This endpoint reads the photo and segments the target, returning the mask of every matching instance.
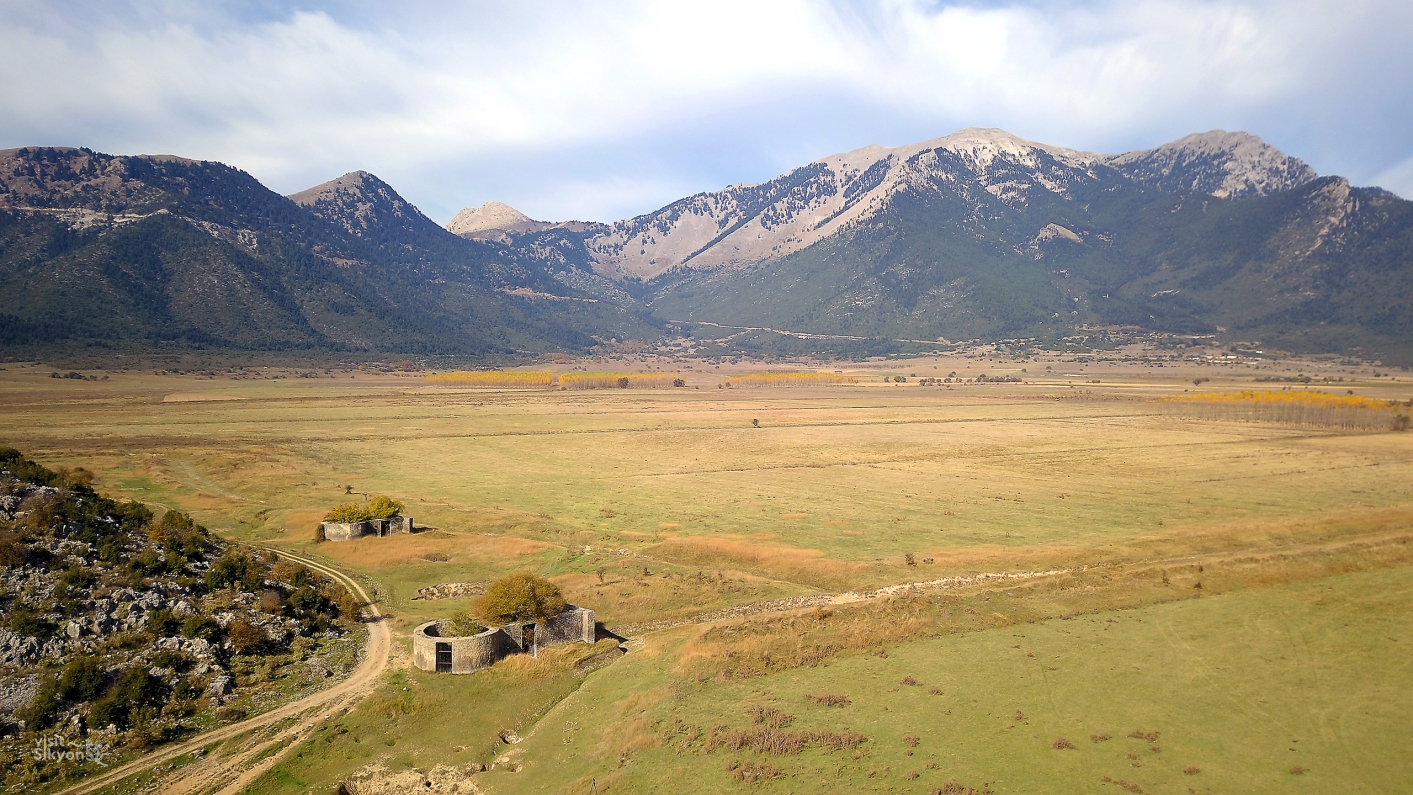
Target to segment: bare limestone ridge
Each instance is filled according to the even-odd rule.
[[[1096,154],[1030,141],[998,129],[968,128],[934,140],[891,148],[875,145],[828,156],[760,185],[735,185],[682,199],[655,212],[613,224],[585,239],[596,270],[605,275],[651,278],[678,267],[700,270],[741,267],[801,251],[871,218],[886,209],[898,194],[980,190],[1010,205],[1026,205],[1038,190],[1069,198],[1075,185],[1090,182],[1109,169],[1147,187],[1168,192],[1192,190],[1223,198],[1239,198],[1287,190],[1317,178],[1311,167],[1246,133],[1218,131],[1193,135],[1151,150],[1114,155]]]
[[[1151,150],[1126,153],[1109,158],[1107,162],[1137,180],[1158,189],[1173,192],[1185,190],[1209,194],[1221,198],[1241,198],[1266,195],[1294,188],[1318,178],[1316,172],[1301,160],[1286,155],[1257,137],[1246,133],[1214,130],[1206,133],[1193,134]]]
[[[554,229],[562,229],[579,234],[603,225],[577,221],[549,222],[533,220],[509,205],[491,200],[476,208],[463,208],[446,226],[447,231],[467,239],[510,243],[513,235],[531,234]]]
[[[454,234],[471,239],[503,239],[506,232],[537,232],[549,228],[552,224],[534,220],[510,206],[500,202],[490,201],[476,208],[464,208],[446,225],[446,229]]]

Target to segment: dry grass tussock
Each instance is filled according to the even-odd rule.
[[[868,564],[847,562],[825,558],[822,551],[777,544],[762,544],[736,539],[698,537],[670,538],[652,549],[653,556],[686,566],[718,568],[725,562],[742,569],[777,574],[780,578],[822,587],[844,587],[869,568]]]
[[[707,729],[698,724],[686,723],[676,716],[663,730],[662,742],[675,745],[677,751],[709,754],[723,750],[734,753],[749,751],[759,754],[780,755],[796,755],[809,748],[817,748],[830,752],[835,751],[856,750],[869,740],[864,734],[847,729],[836,731],[809,729],[789,729],[794,717],[771,706],[751,705],[746,710],[754,725],[738,729],[719,723]]]

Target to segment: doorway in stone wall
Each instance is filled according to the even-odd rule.
[[[535,643],[535,634],[536,624],[527,624],[524,629],[523,642],[523,648],[530,653],[537,656],[537,651]]]
[[[436,657],[436,672],[452,672],[452,648],[450,643],[442,642],[437,642],[435,647]]]

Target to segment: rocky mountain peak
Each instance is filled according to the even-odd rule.
[[[289,196],[291,200],[309,209],[313,214],[333,223],[358,236],[365,237],[374,229],[391,225],[409,230],[436,225],[386,183],[371,173],[361,170],[348,173],[335,179]]]
[[[454,234],[471,239],[498,239],[508,232],[521,233],[539,231],[551,227],[552,224],[534,220],[510,206],[501,202],[489,201],[476,208],[464,208],[447,224],[446,229]]]
[[[1192,191],[1210,194],[1222,198],[1242,198],[1255,195],[1267,195],[1299,186],[1316,178],[1316,172],[1301,160],[1289,156],[1255,136],[1239,131],[1212,130],[1208,132],[1193,134],[1151,150],[1131,152],[1109,158],[1108,163],[1118,168],[1130,177],[1150,187],[1169,192]]]

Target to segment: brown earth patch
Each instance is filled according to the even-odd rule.
[[[653,556],[684,565],[717,568],[724,562],[747,570],[764,571],[780,575],[780,578],[820,585],[836,585],[868,568],[867,564],[845,562],[826,558],[822,551],[779,544],[756,543],[736,538],[714,537],[671,538],[652,548]]]
[[[430,534],[399,535],[386,538],[367,537],[347,542],[327,542],[320,545],[319,551],[350,566],[384,569],[415,560],[426,561],[429,554],[444,554],[451,560],[470,558],[481,559],[501,559],[529,555],[555,548],[555,545],[540,541],[504,536],[462,536],[439,533],[434,537]]]

